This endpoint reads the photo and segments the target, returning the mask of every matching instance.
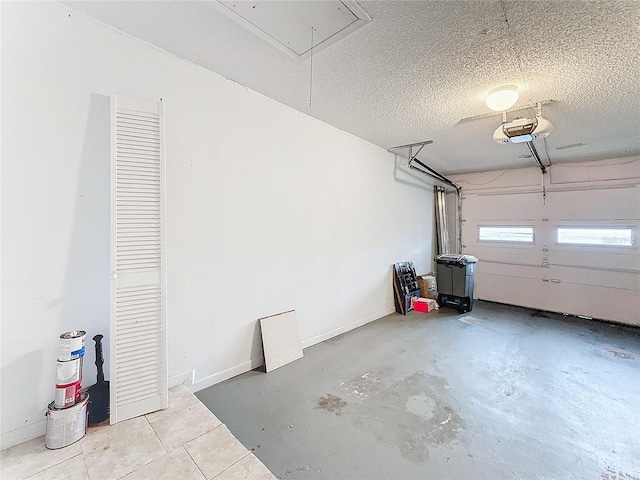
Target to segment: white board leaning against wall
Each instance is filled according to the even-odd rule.
[[[111,345],[110,420],[111,424],[168,407],[166,317],[166,289],[164,207],[164,107],[162,102],[141,100],[112,96],[111,101],[111,240],[110,341]]]

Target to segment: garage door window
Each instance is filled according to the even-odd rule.
[[[628,227],[615,227],[611,228],[603,227],[558,227],[557,232],[557,244],[577,245],[604,246],[625,247],[631,247],[635,245],[635,229]]]
[[[535,239],[533,227],[521,226],[478,226],[478,239],[482,242],[507,242],[526,243],[533,244]]]

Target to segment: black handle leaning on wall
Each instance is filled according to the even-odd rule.
[[[103,355],[102,342],[103,335],[99,334],[92,337],[95,342],[95,364],[97,368],[97,383],[100,384],[104,383],[104,377],[103,366],[104,362]]]

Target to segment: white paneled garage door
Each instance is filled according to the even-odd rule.
[[[478,256],[475,291],[477,298],[546,310],[640,325],[640,258],[636,237],[640,232],[640,159],[634,158],[550,167],[550,173],[544,176],[545,193],[543,197],[541,172],[535,168],[459,176],[456,180],[463,186],[462,228],[463,252]]]

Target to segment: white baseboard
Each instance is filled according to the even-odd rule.
[[[1,434],[0,443],[0,450],[3,450],[33,439],[42,436],[46,434],[46,419],[8,432],[6,432]]]
[[[191,369],[193,370],[188,371],[172,376],[168,377],[168,389],[183,384],[190,388],[193,385],[195,376],[195,369]]]
[[[216,373],[207,376],[201,379],[194,381],[192,385],[189,387],[192,392],[196,392],[213,385],[261,366],[265,363],[263,357],[258,357]]]
[[[185,384],[193,393],[263,365],[264,361],[263,357],[258,357],[195,381],[195,369],[168,377],[168,387],[171,388],[178,385]],[[2,433],[0,440],[0,451],[46,434],[46,419],[36,423],[8,432]],[[352,323],[312,337],[301,342],[303,349],[344,333],[395,312],[395,308],[390,308],[364,318]]]
[[[359,320],[350,324],[323,333],[302,341],[302,347],[303,349],[324,341],[359,327],[395,312],[395,308],[389,308],[382,311]]]
[[[228,379],[264,365],[264,361],[263,357],[258,357],[213,374],[198,380],[192,380],[192,384],[188,385],[192,392],[196,392],[221,382]],[[389,308],[382,311],[364,318],[352,323],[310,338],[301,342],[302,348],[306,348],[354,329],[395,312],[395,308]]]

